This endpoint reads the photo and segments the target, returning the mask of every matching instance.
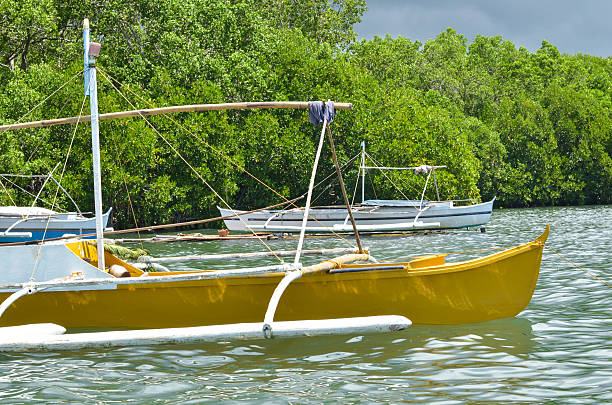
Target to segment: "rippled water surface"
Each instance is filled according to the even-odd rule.
[[[532,301],[524,312],[513,318],[477,324],[454,326],[413,326],[410,330],[380,335],[350,336],[245,342],[228,342],[187,346],[156,346],[71,352],[0,354],[0,403],[26,403],[37,401],[44,403],[188,403],[246,401],[254,403],[371,403],[386,402],[469,403],[612,403],[612,289],[561,258],[549,250],[545,250],[540,276]],[[379,260],[437,252],[457,252],[514,245],[533,239],[550,223],[551,229],[548,246],[608,283],[612,284],[612,206],[495,210],[486,232],[464,231],[445,234],[363,239]],[[262,247],[255,241],[145,245],[155,256],[232,251],[260,251]],[[332,239],[307,240],[305,248],[340,247],[345,243]],[[295,240],[268,241],[273,249],[293,249]],[[476,255],[467,253],[448,257],[457,260]],[[260,260],[248,264],[267,263]]]

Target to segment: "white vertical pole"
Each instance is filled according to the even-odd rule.
[[[362,203],[364,202],[365,198],[365,148],[365,142],[363,141],[361,142],[362,150],[362,157],[361,161],[362,171]]]
[[[312,193],[317,170],[318,163],[323,145],[324,137],[327,125],[327,119],[324,119],[321,134],[313,168],[310,181],[302,224],[295,258],[294,262],[294,266],[298,266],[300,262],[300,256],[303,244],[310,206]]]
[[[84,18],[83,27],[83,36],[84,58],[84,84],[85,96],[90,95],[89,86],[89,59],[88,52],[90,39],[89,30],[89,20]]]
[[[100,154],[99,137],[99,123],[96,76],[95,58],[88,54],[89,48],[89,22],[86,18],[84,21],[84,61],[86,61],[85,70],[85,77],[88,77],[89,84],[85,94],[90,96],[91,127],[92,137],[92,146],[94,185],[95,210],[96,224],[97,251],[98,255],[98,267],[101,271],[105,270],[104,250],[103,241],[103,216],[102,205],[101,182]]]

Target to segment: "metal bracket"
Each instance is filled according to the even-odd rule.
[[[272,327],[267,323],[264,323],[262,330],[265,339],[272,339],[273,337]]]

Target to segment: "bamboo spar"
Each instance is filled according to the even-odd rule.
[[[270,102],[249,102],[187,105],[135,110],[130,110],[111,113],[100,114],[98,118],[100,121],[113,119],[176,113],[186,112],[222,111],[229,110],[252,109],[308,109],[308,102],[296,101],[274,101]],[[38,121],[4,125],[0,126],[0,131],[4,131],[37,127],[43,127],[76,123],[77,122],[90,122],[91,116],[82,116]],[[340,110],[353,110],[353,103],[335,103],[335,109]]]
[[[138,258],[138,262],[143,263],[167,263],[191,261],[205,261],[224,260],[238,258],[256,258],[274,256],[282,257],[285,256],[294,256],[297,251],[295,250],[282,250],[278,251],[251,252],[243,253],[216,254],[200,255],[177,256],[167,257],[159,257],[141,256]],[[326,249],[301,250],[301,255],[319,255],[345,253],[359,253],[358,249],[352,248],[330,248]]]

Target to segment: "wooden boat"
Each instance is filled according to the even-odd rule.
[[[53,172],[46,175],[0,174],[0,179],[7,182],[17,189],[34,197],[32,206],[0,206],[0,243],[29,242],[62,237],[68,235],[83,235],[95,233],[96,221],[95,217],[86,217],[82,212],[69,194],[53,176]],[[40,194],[45,186],[49,181],[53,181],[77,210],[72,212],[58,212],[56,210],[35,206],[40,200]],[[42,186],[37,195],[29,192],[10,179],[25,178],[29,180],[36,179],[42,181]],[[102,215],[102,225],[107,232],[113,229],[107,226],[112,209]],[[50,202],[42,201],[53,207]]]
[[[95,233],[95,217],[86,217],[82,214],[77,212],[58,212],[48,209],[40,207],[30,207],[4,206],[0,208],[0,243],[24,242],[29,241],[39,241],[46,239],[62,237],[68,235],[82,235]],[[103,216],[103,225],[106,230],[113,230],[107,226],[111,212],[110,208]]]
[[[394,262],[359,264],[341,264],[326,272],[308,274],[292,283],[281,298],[275,319],[281,321],[377,315],[404,315],[416,324],[454,324],[478,322],[514,316],[522,311],[530,301],[537,282],[543,249],[548,233],[548,229],[534,241],[479,259],[455,263],[445,263],[445,255],[426,256],[407,262]],[[137,328],[177,327],[249,322],[261,322],[270,298],[286,271],[278,270],[256,274],[214,277],[216,271],[145,273],[105,252],[107,265],[119,264],[128,269],[131,277],[117,278],[97,269],[96,247],[89,241],[44,247],[40,260],[47,272],[46,277],[53,280],[59,275],[80,273],[83,277],[59,282],[39,283],[37,288],[52,288],[24,296],[12,304],[0,318],[0,326],[28,323],[53,322],[68,328]],[[25,282],[0,285],[0,301],[4,301],[11,293],[29,285]],[[25,252],[11,247],[0,247],[0,257],[10,263],[10,256],[25,257]],[[63,264],[52,260],[59,255],[65,258]],[[33,250],[37,246],[21,246],[18,248]]]
[[[373,259],[361,245],[358,231],[349,209],[359,253],[345,255],[303,268],[300,259],[318,160],[327,131],[346,205],[349,206],[336,156],[327,113],[323,111],[322,128],[306,201],[300,236],[294,262],[262,267],[203,271],[188,271],[159,273],[145,272],[104,251],[101,200],[95,74],[95,60],[99,46],[88,46],[88,24],[85,24],[85,72],[90,81],[92,137],[94,168],[94,190],[96,206],[96,241],[60,241],[31,245],[0,246],[0,326],[22,325],[28,323],[45,323],[41,328],[48,334],[61,333],[62,327],[48,326],[49,321],[67,328],[176,328],[212,325],[219,325],[219,336],[231,329],[234,336],[252,335],[253,328],[261,328],[262,337],[273,337],[274,325],[280,322],[298,322],[291,333],[314,334],[313,323],[299,321],[329,319],[351,318],[357,327],[372,331],[372,321],[364,322],[369,316],[396,315],[385,327],[374,326],[376,330],[396,330],[410,325],[409,317],[416,323],[430,324],[469,323],[514,316],[524,309],[529,302],[536,284],[548,229],[534,241],[479,259],[456,263],[446,263],[445,254],[420,257],[407,262],[367,263]],[[241,103],[219,106],[195,106],[204,109],[251,108],[308,108],[308,103]],[[0,341],[0,348],[45,348],[46,335],[35,342]],[[58,347],[83,347],[89,343],[107,345],[109,338],[96,335],[76,337],[76,346],[65,346],[61,338]],[[145,335],[155,342],[172,342],[172,331]],[[0,334],[24,334],[31,333],[31,327],[0,330]],[[0,130],[39,126],[46,122],[0,126]],[[53,124],[81,121],[81,117],[54,120]],[[200,339],[208,339],[211,333],[200,331]],[[144,113],[167,112],[167,108]],[[349,328],[335,329],[345,334]],[[125,112],[124,116],[133,116],[135,112]],[[172,106],[172,111],[184,111]]]
[[[437,180],[435,175],[436,169],[442,169],[447,166],[438,166],[424,165],[412,167],[387,167],[378,165],[366,166],[366,156],[376,163],[365,151],[365,144],[362,142],[361,162],[358,180],[361,176],[361,203],[350,205],[357,231],[366,232],[382,232],[456,229],[483,226],[490,220],[495,198],[487,202],[477,203],[471,200],[456,200],[440,201]],[[365,178],[367,170],[408,170],[428,175],[420,200],[397,200],[365,199]],[[300,232],[304,208],[298,208],[279,210],[265,210],[248,214],[243,211],[218,207],[227,229],[231,231],[255,231],[296,233]],[[306,227],[306,232],[315,233],[329,233],[354,232],[345,206],[311,207]],[[432,174],[438,201],[428,201],[423,199]]]
[[[358,230],[362,232],[383,232],[452,229],[475,227],[485,225],[491,217],[494,199],[485,203],[456,206],[454,201],[385,200],[367,200],[351,208]],[[300,232],[303,213],[303,209],[278,210],[267,210],[244,215],[244,211],[218,208],[222,216],[227,217],[224,221],[229,231],[247,231],[280,232],[295,233]],[[306,231],[311,233],[352,232],[353,229],[349,221],[346,207],[334,206],[332,207],[315,207],[311,209]],[[234,215],[236,214],[241,214],[240,218]]]

